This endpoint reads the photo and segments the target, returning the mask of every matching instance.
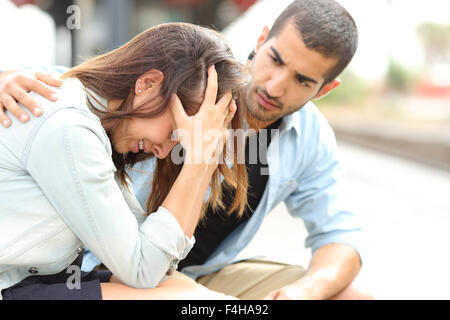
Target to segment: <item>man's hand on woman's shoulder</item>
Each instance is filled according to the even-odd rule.
[[[29,121],[29,116],[23,107],[29,110],[34,116],[40,116],[43,112],[37,103],[28,92],[35,92],[52,101],[56,101],[58,96],[46,85],[57,87],[61,87],[63,82],[59,79],[55,78],[51,75],[39,72],[34,73],[29,71],[11,70],[0,74],[0,123],[5,127],[9,127],[12,123],[12,119],[7,116],[5,111],[9,112],[16,118],[23,122]],[[18,106],[20,102],[23,106]]]

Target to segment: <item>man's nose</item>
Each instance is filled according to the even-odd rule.
[[[283,71],[278,71],[274,73],[273,73],[271,77],[266,83],[266,90],[268,94],[272,97],[278,98],[283,96],[285,94],[286,90],[287,83],[288,77],[287,73]]]

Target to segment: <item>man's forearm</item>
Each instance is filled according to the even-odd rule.
[[[331,298],[339,293],[344,289],[351,284],[360,271],[361,267],[360,259],[358,253],[351,247],[345,244],[329,244],[320,248],[313,254],[310,265],[306,274],[296,283],[305,289],[311,297],[311,299],[318,299],[322,300]]]

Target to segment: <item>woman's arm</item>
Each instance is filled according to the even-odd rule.
[[[25,167],[70,230],[124,283],[130,286],[144,288],[154,287],[163,277],[174,260],[177,260],[192,243],[185,235],[177,220],[169,211],[162,207],[150,215],[140,226],[131,211],[114,177],[115,168],[111,158],[109,141],[97,120],[92,117],[88,117],[78,110],[63,109],[49,116],[36,133],[30,144],[28,154],[25,159]]]
[[[41,189],[49,201],[74,234],[124,283],[130,286],[141,288],[155,287],[172,265],[184,256],[185,252],[191,248],[194,242],[185,235],[191,235],[197,223],[206,190],[205,185],[212,174],[211,166],[207,161],[185,165],[163,205],[140,225],[130,210],[114,177],[115,168],[111,159],[111,145],[97,118],[84,111],[72,108],[65,108],[48,115],[35,134],[24,157],[25,167]],[[227,121],[224,111],[230,106],[226,97],[215,104],[206,104],[195,117],[178,118],[181,127],[189,129],[189,121],[198,120],[205,124],[205,129],[213,127],[225,130],[235,111],[235,107],[230,109],[231,116]],[[209,160],[207,152],[210,148],[205,148],[204,160]],[[195,189],[198,196],[192,197]],[[187,150],[196,150],[192,146]]]
[[[175,130],[186,152],[185,163],[178,177],[162,205],[175,215],[186,235],[190,237],[194,232],[200,216],[202,206],[211,177],[218,165],[219,155],[228,136],[228,127],[237,109],[234,101],[231,100],[231,93],[226,93],[216,104],[217,92],[217,74],[213,66],[208,69],[208,82],[203,103],[198,113],[191,117],[187,116],[180,101],[176,96],[172,99],[170,107],[178,129],[184,130]]]

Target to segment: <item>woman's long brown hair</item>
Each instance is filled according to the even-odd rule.
[[[133,117],[155,117],[167,108],[172,94],[178,95],[188,115],[192,115],[199,111],[198,96],[194,100],[194,95],[205,91],[207,80],[207,68],[214,64],[218,74],[218,99],[226,92],[231,90],[236,98],[249,78],[244,66],[235,60],[225,40],[218,32],[202,27],[185,23],[169,23],[150,28],[119,48],[108,53],[89,60],[65,73],[62,78],[77,77],[84,86],[107,100],[123,100],[122,104],[114,111],[102,111],[101,122],[109,136]],[[237,162],[238,154],[241,154],[243,144],[234,135],[232,145],[234,158],[232,168],[225,163],[219,165],[212,178],[210,196],[206,205],[214,209],[223,208],[222,197],[222,187],[234,189],[235,197],[228,214],[235,212],[240,217],[246,209],[248,180],[245,164]],[[152,183],[152,191],[147,204],[147,213],[155,212],[165,199],[182,168],[182,164],[175,164],[169,155],[166,159],[158,159]],[[159,97],[150,110],[143,108],[133,108],[133,104],[136,80],[143,74],[152,69],[160,70],[165,75]],[[120,182],[126,185],[128,177],[126,170],[138,162],[154,156],[149,154],[139,153],[120,154],[113,150],[113,159]],[[243,111],[239,106],[231,125],[232,129],[242,129],[243,121]],[[88,103],[94,107],[90,99],[95,99],[89,96]],[[225,145],[223,157],[227,157]],[[207,207],[203,206],[203,214]]]

